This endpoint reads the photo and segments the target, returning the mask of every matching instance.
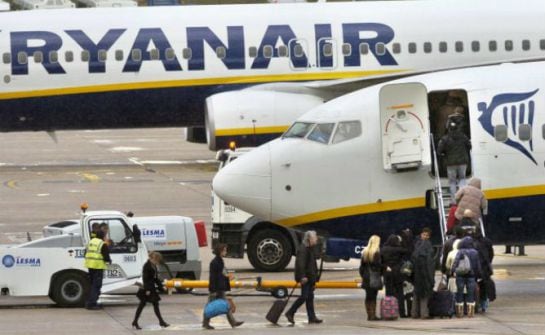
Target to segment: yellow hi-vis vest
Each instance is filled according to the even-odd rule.
[[[101,250],[104,243],[101,239],[95,237],[90,240],[88,244],[86,249],[85,260],[85,267],[89,269],[107,269],[107,265],[104,260],[102,253],[101,255]]]

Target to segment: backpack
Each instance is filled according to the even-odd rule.
[[[462,276],[467,275],[471,273],[471,264],[468,256],[464,253],[462,253],[457,266],[455,270],[456,275],[458,276]]]

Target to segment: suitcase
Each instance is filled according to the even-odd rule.
[[[291,291],[291,292],[287,298],[288,299],[279,299],[275,301],[266,315],[266,319],[270,322],[276,325],[286,307],[295,289],[295,286]]]
[[[392,296],[385,296],[380,302],[380,308],[381,318],[384,320],[397,320],[399,317],[399,307],[397,298]]]
[[[453,293],[449,290],[442,290],[440,291],[434,291],[429,301],[428,305],[429,311],[429,315],[435,317],[447,317],[451,318],[455,313],[455,297]]]

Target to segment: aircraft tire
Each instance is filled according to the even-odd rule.
[[[283,271],[289,263],[291,259],[293,251],[289,237],[280,231],[275,229],[263,229],[252,235],[248,243],[248,248],[247,252],[249,260],[252,265],[256,270],[266,272],[276,272]]]

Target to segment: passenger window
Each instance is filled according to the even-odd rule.
[[[11,62],[11,53],[8,52],[3,54],[3,63],[6,64],[10,64]]]
[[[521,141],[527,141],[531,140],[532,136],[532,129],[530,124],[520,124],[518,128],[518,132],[519,138]]]
[[[344,56],[347,56],[351,55],[352,51],[351,45],[347,43],[346,43],[342,45],[342,52]]]
[[[66,51],[65,54],[65,61],[68,62],[73,62],[74,58],[74,55],[72,51]]]
[[[219,59],[225,59],[226,55],[226,51],[225,47],[221,46],[220,46],[216,48],[216,54]]]
[[[442,41],[442,42],[439,43],[439,51],[442,53],[446,53],[448,50],[447,46],[447,42]]]
[[[489,40],[489,51],[493,52],[497,51],[497,42],[495,40],[491,40],[490,42]]]
[[[339,122],[332,141],[333,144],[339,143],[358,137],[362,134],[361,124],[360,121],[346,121],[344,122]]]
[[[49,58],[50,62],[55,63],[59,62],[58,61],[58,52],[56,51],[52,51],[50,52],[49,53]]]
[[[416,43],[411,42],[410,44],[409,42],[408,49],[409,53],[413,54],[417,52],[417,48]]]
[[[191,59],[192,57],[192,49],[190,48],[184,48],[182,52],[182,55],[184,59]]]
[[[522,49],[525,51],[529,51],[531,48],[531,42],[528,40],[523,40],[522,43]]]
[[[132,49],[131,54],[131,59],[138,62],[142,60],[142,51],[139,49]]]
[[[249,57],[254,58],[258,57],[257,56],[257,47],[254,46],[249,48]]]
[[[33,56],[35,64],[36,63],[42,63],[43,61],[43,53],[40,51],[36,51],[37,52],[34,52]]]
[[[464,46],[462,41],[457,41],[455,44],[455,51],[459,53],[463,52],[464,50]]]
[[[381,56],[386,54],[386,48],[384,43],[377,43],[375,47],[377,55]]]
[[[175,59],[176,58],[174,49],[170,48],[167,48],[165,51],[165,56],[167,60],[171,61]]]
[[[84,62],[88,62],[90,58],[90,54],[88,50],[83,50],[81,53],[81,60]]]
[[[335,124],[333,123],[329,123],[325,124],[317,124],[307,138],[309,140],[325,144],[329,143],[329,140],[333,131]]]
[[[281,57],[288,57],[288,50],[287,46],[283,45],[282,45],[278,47],[278,56]]]
[[[367,55],[369,52],[369,44],[365,43],[361,43],[359,46],[360,51],[359,49],[361,55]]]
[[[541,39],[543,40],[540,40],[540,48],[541,50],[545,50],[545,39]]]
[[[512,51],[513,49],[513,41],[511,40],[506,40],[505,43],[505,50],[508,51]]]
[[[116,50],[115,53],[115,57],[116,61],[122,61],[124,58],[124,54],[123,50]]]
[[[429,42],[425,42],[424,45],[424,52],[427,53],[431,53],[432,51],[432,44]]]
[[[152,49],[150,52],[150,59],[153,60],[159,60],[160,58],[160,54],[158,49]]]
[[[324,43],[323,46],[323,55],[326,57],[332,57],[333,55],[333,45],[330,43]]]
[[[401,53],[401,44],[399,43],[394,43],[393,46],[393,52],[394,54],[398,54]]]
[[[272,58],[273,54],[273,47],[270,45],[265,45],[263,48],[263,56],[266,58]]]
[[[480,50],[480,42],[478,41],[473,41],[471,44],[472,51],[475,52],[479,52]]]
[[[495,137],[496,141],[503,142],[507,141],[508,137],[508,129],[506,125],[496,125],[494,128],[494,139]]]
[[[300,122],[296,122],[290,127],[282,137],[283,138],[304,138],[309,131],[312,127],[313,125],[312,123]]]
[[[105,62],[107,59],[107,51],[105,50],[99,50],[98,53],[98,60],[102,62]]]
[[[26,53],[22,51],[17,54],[18,62],[20,64],[27,64],[28,58]]]

